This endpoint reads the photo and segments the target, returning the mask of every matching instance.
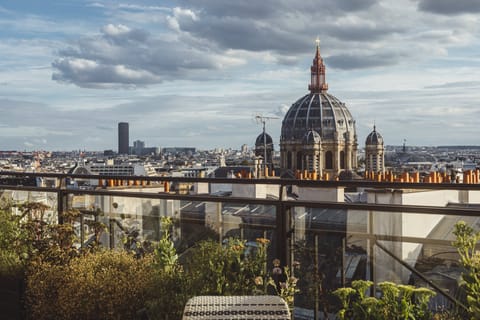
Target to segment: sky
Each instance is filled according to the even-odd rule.
[[[34,0],[0,0],[0,150],[117,150],[117,122],[128,122],[130,127],[130,145],[135,140],[144,140],[147,147],[196,147],[200,149],[225,148],[239,149],[244,143],[252,147],[262,128],[255,116],[269,117],[266,123],[267,132],[272,135],[277,151],[283,116],[293,103],[307,93],[316,38],[320,39],[330,93],[346,104],[355,119],[359,146],[363,145],[374,124],[387,145],[401,145],[405,138],[407,145],[480,145],[480,0],[248,0],[236,1],[214,0],[146,0],[124,1]]]

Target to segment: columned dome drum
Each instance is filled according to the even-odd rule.
[[[325,80],[325,67],[320,53],[319,42],[317,42],[316,52],[311,69],[311,82],[309,86],[310,93],[302,97],[292,104],[285,116],[282,125],[280,140],[281,166],[286,169],[305,171],[315,171],[319,174],[329,173],[331,177],[339,175],[341,171],[349,171],[357,168],[357,139],[355,127],[355,121],[345,104],[335,97],[327,92],[328,86]]]
[[[365,170],[368,172],[383,173],[385,172],[384,147],[384,143],[383,138],[380,133],[376,131],[376,126],[374,126],[373,130],[367,137],[365,143]]]
[[[270,170],[273,170],[272,154],[274,150],[273,141],[272,137],[264,131],[256,138],[255,147],[255,155],[263,159],[264,165],[268,166]]]

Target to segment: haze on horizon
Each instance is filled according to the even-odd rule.
[[[401,145],[405,138],[409,145],[479,145],[480,57],[480,2],[476,0],[357,0],[312,0],[216,1],[212,0],[156,1],[50,1],[19,0],[0,2],[0,113],[0,150],[94,150],[117,149],[117,122],[130,123],[130,140],[144,140],[147,146],[192,146],[202,149],[220,147],[237,149],[243,144],[253,145],[262,128],[253,118],[257,114],[280,117],[267,123],[267,131],[272,135],[277,151],[282,118],[291,104],[307,92],[316,37],[321,38],[321,52],[326,65],[329,92],[347,104],[356,121],[359,147],[363,144],[374,123],[388,145]]]

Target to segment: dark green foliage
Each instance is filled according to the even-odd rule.
[[[454,235],[456,236],[456,240],[453,244],[457,249],[460,256],[460,261],[465,269],[462,275],[462,280],[461,284],[465,290],[468,309],[470,319],[480,319],[480,251],[475,249],[480,237],[480,232],[475,232],[472,227],[468,226],[465,222],[461,221],[455,225]]]

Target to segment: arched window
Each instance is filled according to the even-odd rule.
[[[345,153],[346,152],[342,151],[340,153],[340,169],[345,169]]]
[[[331,151],[327,151],[325,154],[325,168],[328,169],[333,169],[333,155]]]

